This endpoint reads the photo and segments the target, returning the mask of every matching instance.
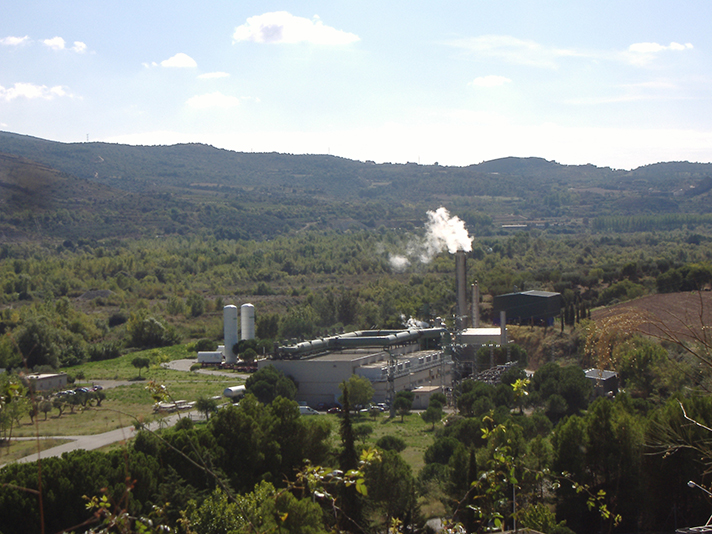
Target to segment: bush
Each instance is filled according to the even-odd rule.
[[[353,432],[355,439],[365,442],[368,436],[373,433],[373,427],[368,424],[362,424],[353,426]]]
[[[194,423],[190,417],[181,417],[178,422],[174,426],[174,430],[177,431],[186,430],[190,430],[194,427]]]
[[[216,341],[207,338],[203,338],[198,340],[194,344],[194,351],[199,352],[211,351],[215,351],[218,345]]]
[[[88,352],[90,361],[102,361],[119,357],[121,353],[119,344],[114,342],[105,342],[107,343],[93,344],[89,345]]]
[[[397,452],[402,452],[407,446],[405,441],[401,438],[397,436],[391,435],[385,435],[376,442],[376,446],[384,450],[393,450]]]
[[[130,336],[130,345],[137,347],[150,347],[167,346],[177,344],[179,341],[178,335],[172,327],[167,327],[158,319],[149,315],[145,310],[132,316],[127,325],[127,330]]]
[[[127,315],[121,312],[117,312],[113,314],[108,318],[108,327],[114,327],[126,323],[128,319]]]
[[[437,463],[444,465],[447,465],[453,453],[454,453],[458,446],[462,446],[458,440],[452,437],[443,437],[437,439],[433,444],[426,449],[424,456],[424,460],[426,464]]]

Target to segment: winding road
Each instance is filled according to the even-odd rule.
[[[99,434],[74,436],[44,436],[40,439],[52,438],[71,441],[22,458],[9,463],[25,463],[35,461],[41,458],[60,457],[63,453],[81,449],[94,450],[118,442],[126,441],[134,437],[136,432],[134,426],[129,426]],[[171,415],[146,426],[150,431],[172,426],[182,417],[189,417],[195,421],[202,420],[203,416],[196,411],[192,411]],[[162,364],[165,368],[179,371],[190,372],[191,365],[195,364],[195,359],[176,360]],[[194,372],[202,374],[233,377],[234,378],[247,379],[250,375],[231,372],[206,369],[200,369]],[[92,383],[101,385],[105,390],[122,385],[128,385],[133,383],[126,381],[109,381],[97,380]],[[37,438],[19,438],[25,441],[34,440]],[[0,464],[1,469],[6,464]]]
[[[134,426],[128,426],[99,434],[71,436],[44,436],[39,439],[59,439],[72,441],[42,451],[16,460],[9,463],[25,463],[35,461],[41,458],[58,457],[64,453],[76,450],[94,450],[118,442],[129,440],[135,436],[136,431]],[[181,417],[189,417],[195,421],[204,419],[202,415],[195,411],[191,411],[169,416],[159,421],[155,421],[146,426],[153,431],[174,425]],[[38,438],[16,438],[23,441],[31,441]],[[1,468],[7,464],[0,464]]]

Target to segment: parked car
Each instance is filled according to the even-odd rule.
[[[328,414],[338,414],[342,412],[341,408],[336,406],[335,407],[329,408],[327,411]]]
[[[308,406],[299,405],[300,414],[303,415],[319,415],[318,411]]]

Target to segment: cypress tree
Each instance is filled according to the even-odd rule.
[[[355,439],[350,418],[350,408],[348,392],[348,388],[344,384],[342,399],[342,418],[340,426],[340,435],[343,449],[339,455],[339,467],[345,474],[350,470],[358,468],[358,458],[355,446]],[[355,485],[348,487],[344,485],[341,490],[341,514],[339,518],[339,527],[346,532],[351,532],[363,530],[360,525],[362,517],[362,507]]]

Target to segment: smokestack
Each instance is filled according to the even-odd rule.
[[[472,317],[471,322],[472,328],[479,328],[479,286],[477,280],[472,286]]]
[[[467,308],[466,283],[466,253],[462,250],[458,250],[455,257],[456,263],[456,278],[457,300],[457,318],[456,323],[458,331],[464,329],[466,324]]]
[[[225,362],[229,364],[233,364],[237,362],[237,356],[233,352],[233,346],[238,343],[239,339],[238,334],[238,326],[237,322],[238,314],[238,310],[236,306],[232,305],[228,305],[224,307],[224,350]]]

